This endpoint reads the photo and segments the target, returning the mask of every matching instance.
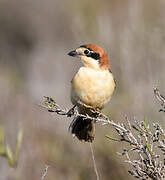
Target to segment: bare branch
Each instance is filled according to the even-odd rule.
[[[40,180],[44,180],[48,172],[48,168],[51,167],[49,165],[45,165],[45,167],[44,171]]]
[[[156,88],[154,88],[154,92],[155,96],[160,103],[163,108],[164,109],[161,109],[159,110],[165,112],[165,97],[159,93],[161,92]]]
[[[84,115],[79,113],[77,107],[73,106],[70,110],[62,109],[55,101],[52,97],[44,97],[45,99],[40,106],[47,109],[50,113],[56,113],[60,115],[64,115],[67,117],[76,117],[80,116],[84,119],[90,119],[96,123],[99,123],[103,125],[110,125],[116,130],[118,138],[111,137],[108,135],[105,136],[110,140],[119,143],[126,143],[125,147],[119,155],[124,156],[126,158],[125,162],[131,165],[131,170],[128,171],[130,175],[142,180],[147,179],[157,180],[161,180],[165,179],[165,132],[162,128],[158,123],[153,123],[152,128],[147,124],[146,120],[140,121],[136,120],[130,121],[128,117],[125,117],[125,123],[116,123],[112,120],[111,120],[106,116],[96,109],[81,103],[81,104],[90,110],[96,116],[89,116],[88,114]],[[156,97],[160,103],[163,108],[164,109],[160,110],[165,112],[165,98],[162,96],[157,88],[155,88],[154,93]],[[95,160],[94,161],[95,170],[98,180],[98,174],[96,166]]]
[[[96,164],[96,162],[93,149],[92,143],[90,143],[90,148],[92,156],[93,163],[94,165],[94,169],[96,176],[97,180],[100,180],[97,167]]]

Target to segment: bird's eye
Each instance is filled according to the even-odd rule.
[[[91,52],[90,51],[86,49],[84,52],[85,55],[87,55]]]

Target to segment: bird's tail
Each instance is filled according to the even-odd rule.
[[[74,118],[69,127],[69,131],[74,135],[80,140],[83,140],[88,142],[92,142],[94,140],[95,132],[95,125],[93,121],[89,119],[84,118],[80,116],[79,116],[75,118]]]

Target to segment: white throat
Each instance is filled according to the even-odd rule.
[[[81,56],[80,58],[82,62],[85,67],[90,68],[97,70],[100,70],[99,60],[94,60],[93,58],[84,56]]]

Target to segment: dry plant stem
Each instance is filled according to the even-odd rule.
[[[45,167],[44,171],[40,180],[44,180],[48,172],[48,168],[51,167],[49,165],[45,165]]]
[[[154,88],[154,92],[155,96],[160,103],[163,109],[161,109],[159,110],[165,112],[165,97],[159,93],[161,92],[156,88]]]
[[[90,143],[90,146],[92,157],[94,168],[97,180],[100,180],[97,167],[95,158],[93,148],[92,143]]]
[[[79,116],[90,119],[96,123],[100,123],[103,125],[112,125],[116,131],[119,138],[117,139],[109,136],[105,136],[110,140],[114,140],[120,143],[126,142],[125,147],[121,153],[117,153],[120,155],[125,156],[126,159],[125,162],[130,164],[130,169],[128,172],[134,177],[142,180],[147,179],[157,180],[161,180],[165,179],[165,132],[162,128],[158,123],[153,123],[152,131],[150,127],[145,120],[141,121],[136,120],[132,123],[127,117],[125,123],[116,123],[100,112],[88,106],[84,105],[85,107],[90,109],[96,116],[92,117],[88,115],[83,115],[79,113],[77,107],[75,106],[69,110],[65,110],[60,107],[53,99],[49,97],[45,97],[45,101],[40,105],[45,108],[50,112],[54,112],[60,115],[65,115],[68,117],[75,117]],[[160,110],[165,112],[165,97],[160,94],[159,90],[155,88],[154,91],[155,96],[158,100],[163,108]],[[95,160],[93,160],[96,174],[98,179],[98,172],[96,166]],[[94,158],[94,155],[91,157]]]

